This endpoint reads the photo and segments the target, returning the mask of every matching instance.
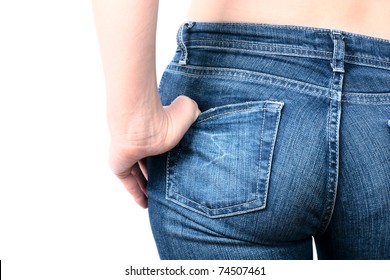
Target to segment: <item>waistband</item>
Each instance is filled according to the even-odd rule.
[[[354,63],[362,65],[373,66],[390,70],[390,40],[338,30],[300,26],[253,23],[185,22],[181,27],[178,33],[178,42],[182,42],[186,48],[194,48],[202,46],[231,47],[258,50],[281,52],[287,54],[302,55],[328,59],[332,59],[334,48],[335,36],[340,36],[345,44],[344,49],[344,61],[348,63]]]

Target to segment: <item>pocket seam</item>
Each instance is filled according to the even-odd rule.
[[[240,112],[248,112],[262,110],[280,110],[282,106],[283,108],[284,102],[272,101],[266,100],[268,101],[257,101],[241,103],[238,104],[226,105],[218,107],[211,108],[201,113],[200,117],[204,114],[211,113],[212,111],[213,110],[227,108],[234,105],[239,106],[248,105],[263,104],[262,108],[255,107],[257,108],[251,108],[235,110],[231,110],[227,112],[213,115],[195,122],[195,124],[197,123],[201,123],[208,120],[213,118]],[[268,105],[279,105],[276,107],[271,107]]]
[[[174,159],[170,156],[172,151],[168,151],[166,170],[166,193],[165,198],[183,207],[192,211],[197,212],[210,218],[215,218],[236,215],[263,209],[266,207],[266,202],[268,194],[271,163],[278,129],[280,120],[281,111],[284,105],[285,104],[282,102],[266,100],[264,101],[255,101],[222,106],[209,109],[204,112],[224,107],[252,105],[253,106],[259,105],[258,106],[244,109],[233,110],[223,113],[222,112],[208,117],[195,123],[201,123],[214,118],[241,112],[256,112],[262,109],[263,113],[262,127],[260,134],[261,138],[259,140],[260,144],[259,151],[260,154],[257,163],[256,174],[256,192],[253,199],[244,201],[236,204],[215,208],[211,208],[193,200],[177,191],[175,187],[176,183],[176,162],[180,157],[182,151],[181,147],[177,147],[177,154],[175,154]],[[273,133],[270,139],[272,140],[268,158],[266,162],[262,164],[262,160],[267,158],[262,155],[264,140],[264,133],[266,117],[266,113],[271,111],[276,111],[273,117],[276,118],[272,123]],[[226,209],[242,206],[246,204],[248,205],[248,209],[240,209],[232,210],[232,212],[218,213],[216,212]],[[260,184],[265,183],[264,197],[261,201],[260,188]],[[260,180],[262,176],[261,171],[265,164],[266,169],[263,171],[266,171],[264,179]],[[197,207],[191,206],[191,204],[197,205]],[[185,202],[185,201],[191,202],[189,204]]]
[[[259,160],[257,164],[257,174],[256,179],[257,177],[256,190],[256,197],[258,196],[260,189],[259,191],[260,183],[260,172],[262,156],[263,142],[264,125],[265,121],[265,110],[263,110],[263,118],[261,134],[260,147],[259,151],[260,155],[259,156]],[[260,209],[264,209],[266,206],[265,200],[263,200],[263,207],[257,208]],[[266,184],[266,189],[265,193],[269,192],[268,191],[268,184]],[[264,197],[266,198],[266,194]],[[268,168],[267,168],[267,170],[270,169]],[[268,167],[268,163],[267,166]],[[267,173],[267,177],[268,175]],[[268,173],[268,171],[267,172]]]

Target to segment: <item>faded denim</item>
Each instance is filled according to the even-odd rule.
[[[170,104],[178,95],[186,95],[197,101],[202,113],[177,146],[166,154],[148,158],[149,179],[148,184],[150,222],[161,259],[312,259],[312,238],[314,237],[319,259],[390,259],[390,41],[336,30],[304,27],[260,24],[189,22],[180,27],[177,38],[178,47],[161,80],[159,91],[163,105]]]

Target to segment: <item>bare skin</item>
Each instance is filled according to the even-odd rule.
[[[305,26],[326,28],[342,30],[386,39],[390,39],[390,0],[282,0],[273,0],[275,1],[264,0],[192,0],[188,15],[188,19],[192,21],[219,22],[250,22],[259,23],[282,24]]]
[[[148,156],[160,154],[172,149],[180,140],[200,113],[196,103],[187,97],[182,96],[178,98],[168,107],[163,107],[158,96],[155,59],[155,44],[158,0],[93,0],[94,12],[106,82],[107,102],[107,117],[111,138],[109,161],[110,166],[113,172],[120,180],[136,201],[142,207],[147,208],[147,197],[146,188],[147,174],[145,165],[142,159]]]
[[[191,125],[197,118],[200,112],[195,102],[187,97],[180,96],[169,106],[163,107],[158,96],[155,59],[155,44],[158,4],[158,0],[93,0],[94,12],[106,82],[107,100],[107,118],[111,136],[110,155],[110,167],[139,205],[145,208],[148,206],[146,184],[148,176],[143,158],[163,153],[173,148],[180,140]],[[319,1],[301,0],[192,0],[188,19],[194,21],[231,22],[248,22],[297,25],[338,29],[373,36],[390,39],[390,0],[323,0]]]

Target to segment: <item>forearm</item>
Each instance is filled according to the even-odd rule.
[[[132,195],[138,204],[147,208],[147,200],[146,183],[148,176],[144,158],[164,153],[176,146],[185,133],[198,116],[200,112],[196,103],[186,96],[178,96],[169,106],[163,107],[159,98],[157,90],[155,55],[155,44],[158,6],[158,0],[93,0],[96,25],[100,44],[107,89],[107,110],[111,139],[109,160],[111,169]]]
[[[155,58],[155,43],[158,7],[158,0],[93,0],[95,19],[99,40],[106,82],[108,123],[110,128],[111,134],[126,133],[127,126],[130,119],[134,118],[140,118],[139,110],[151,110],[141,115],[149,115],[160,105],[157,93],[157,88]]]

